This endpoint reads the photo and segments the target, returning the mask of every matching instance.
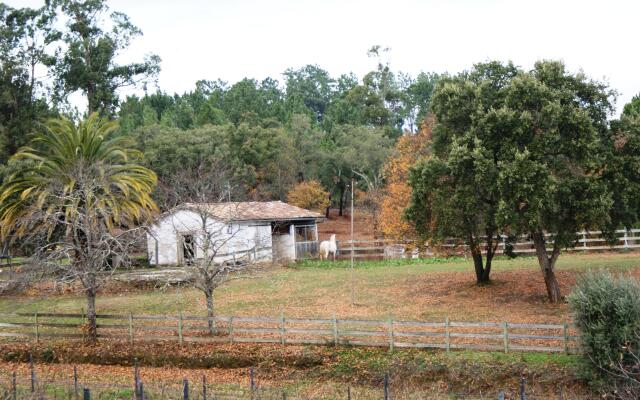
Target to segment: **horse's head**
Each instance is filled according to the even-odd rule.
[[[337,241],[336,240],[336,235],[334,234],[333,233],[330,237],[330,241],[333,242]]]

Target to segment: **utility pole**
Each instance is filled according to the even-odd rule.
[[[354,285],[354,180],[352,177],[351,182],[351,205],[350,220],[351,224],[350,225],[351,249],[350,266],[351,296],[351,303],[353,306],[355,302]]]

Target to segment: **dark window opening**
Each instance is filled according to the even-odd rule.
[[[195,241],[193,235],[182,235],[182,242],[183,260],[186,265],[193,265],[195,257]]]

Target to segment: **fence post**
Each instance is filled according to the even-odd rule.
[[[583,248],[587,249],[587,242],[586,231],[583,230],[582,232]]]
[[[178,326],[179,344],[182,345],[183,343],[183,322],[182,311],[179,312],[178,321]]]
[[[74,395],[77,400],[78,396],[78,379],[77,370],[77,366],[74,366],[74,371],[73,369],[74,376],[73,374],[74,384]]]
[[[130,344],[133,344],[133,339],[134,341],[133,334],[133,317],[131,312],[129,312],[129,338]]]
[[[449,317],[447,314],[445,321],[445,338],[446,352],[449,353],[450,351],[450,322]]]
[[[207,398],[207,388],[206,377],[204,374],[202,377],[202,390],[203,400],[206,400]]]
[[[87,324],[84,308],[81,308],[81,325]],[[83,340],[86,340],[86,329],[82,329]]]
[[[34,367],[32,354],[29,355],[30,364],[30,368],[31,392],[33,393],[35,392],[36,380],[35,370]]]
[[[230,343],[233,343],[233,316],[230,316],[229,319],[229,325],[228,329],[229,333],[229,339]]]
[[[281,344],[284,345],[285,345],[285,318],[284,309],[281,309],[280,324]]]
[[[394,336],[393,323],[393,319],[391,318],[389,318],[388,323],[388,327],[389,343],[390,351],[393,351],[394,349]]]
[[[253,368],[250,368],[249,373],[250,392],[250,396],[251,400],[255,399],[254,398],[255,385],[254,378],[254,372]]]
[[[90,389],[88,388],[83,388],[83,400],[90,400]]]
[[[184,378],[183,381],[183,400],[188,400],[189,398],[189,383],[187,378]]]
[[[17,400],[17,381],[16,374],[15,370],[12,374],[12,400]]]
[[[332,321],[333,323],[333,327],[334,345],[336,346],[338,345],[339,339],[338,327],[337,322],[336,315],[337,314],[333,313],[333,317]]]
[[[568,323],[565,321],[563,325],[563,338],[564,350],[567,355],[569,352],[569,343],[568,327]]]
[[[509,349],[509,343],[508,328],[508,324],[505,320],[503,329],[504,335],[504,352],[507,353],[508,353]]]
[[[38,318],[38,314],[37,310],[34,314],[34,322],[35,336],[35,340],[36,344],[39,343],[39,331]]]
[[[137,358],[135,359],[134,360],[134,397],[136,400],[140,400],[139,389],[139,379],[138,362]]]
[[[628,246],[628,236],[627,229],[625,226],[624,231],[624,247],[627,248]]]
[[[384,400],[389,400],[389,376],[387,372],[384,377]]]

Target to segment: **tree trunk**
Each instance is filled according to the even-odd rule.
[[[488,283],[490,281],[489,276],[489,270],[484,267],[483,258],[482,254],[478,251],[472,250],[472,256],[476,275],[477,283],[482,284]]]
[[[96,291],[95,286],[91,288],[87,288],[87,320],[88,326],[87,333],[87,337],[90,342],[95,342],[97,339],[97,327],[96,308],[95,304],[96,300]]]
[[[207,290],[205,292],[207,311],[207,315],[208,319],[207,322],[209,331],[211,335],[216,335],[216,325],[214,320],[215,314],[213,294],[213,290]]]
[[[343,212],[344,206],[345,187],[343,184],[340,188],[339,210],[339,216],[343,216]]]
[[[328,219],[330,215],[330,211],[332,203],[332,197],[330,193],[329,196],[329,202],[327,208],[326,206],[326,210],[325,215],[327,219]]]
[[[494,255],[492,250],[488,250],[487,252],[485,265],[482,278],[483,278],[482,283],[486,283],[490,282],[490,276],[492,261],[493,255]]]
[[[562,297],[559,284],[555,275],[555,266],[559,253],[559,248],[555,243],[551,256],[548,256],[546,246],[546,240],[542,231],[538,231],[531,234],[539,263],[544,279],[549,301],[552,303],[558,303]]]

